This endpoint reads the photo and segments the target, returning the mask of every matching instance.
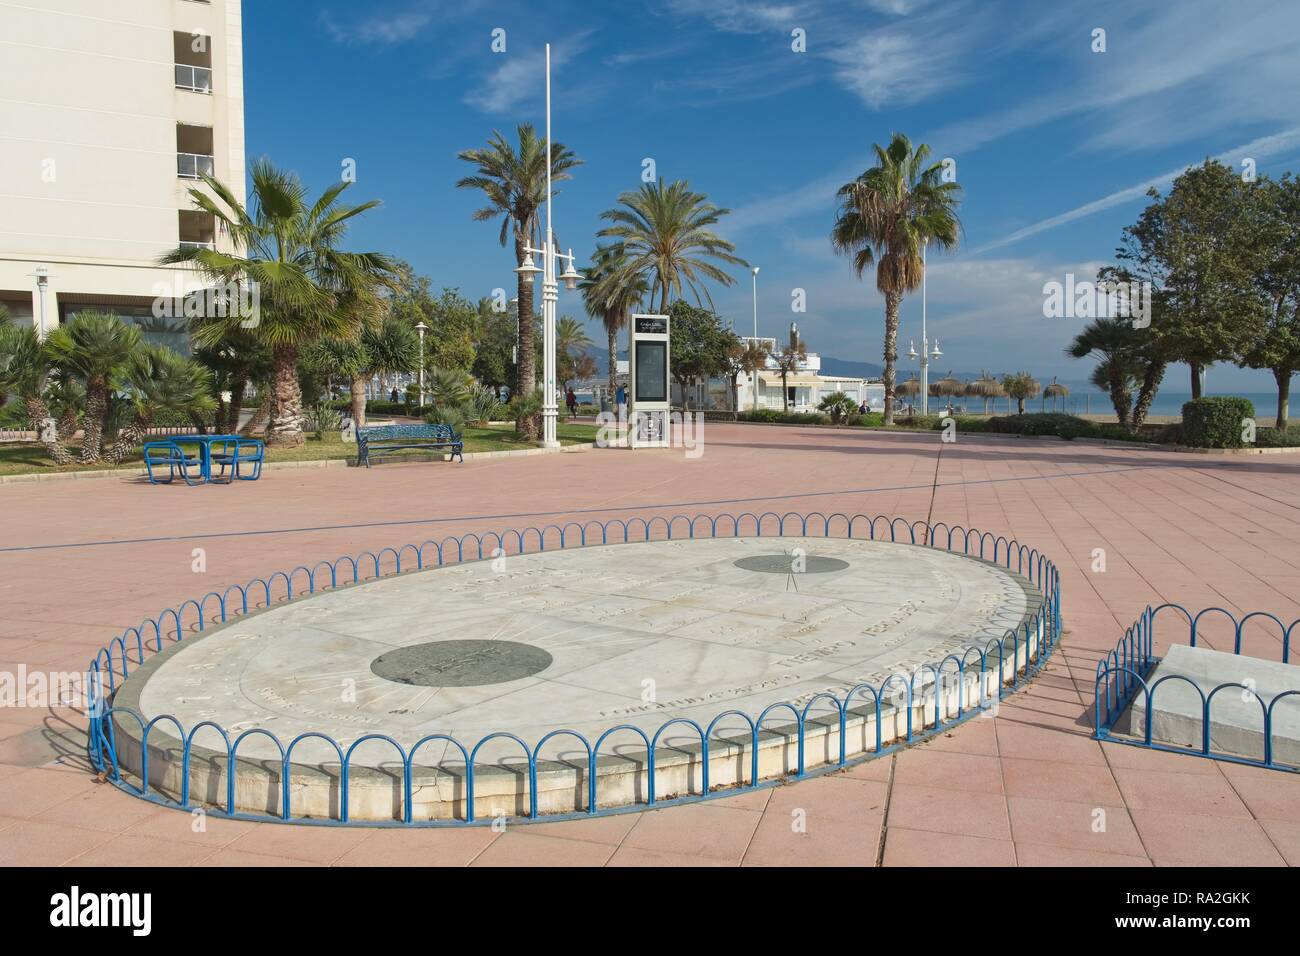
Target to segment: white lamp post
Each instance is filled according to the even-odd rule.
[[[418,333],[420,354],[418,387],[419,393],[419,405],[422,407],[425,403],[425,366],[424,337],[428,328],[422,321],[417,324],[416,329]]]
[[[570,248],[568,255],[558,253],[555,247],[552,225],[551,117],[550,64],[550,44],[545,45],[546,76],[546,225],[545,238],[541,250],[525,245],[526,256],[523,263],[513,271],[530,277],[541,271],[543,279],[543,426],[542,446],[551,448],[560,447],[556,435],[557,414],[556,373],[556,308],[558,300],[557,278],[563,280],[567,289],[574,290],[582,277],[574,268],[574,257]],[[557,259],[567,259],[566,270],[557,276]],[[543,256],[543,266],[539,269],[533,262],[533,252]],[[519,383],[521,388],[530,387],[532,383]]]
[[[42,341],[45,337],[46,295],[51,274],[48,268],[39,265],[31,275],[36,278],[39,297],[39,316],[37,317],[38,335]]]
[[[925,267],[926,251],[928,244],[928,239],[923,246],[922,299],[923,308],[922,315],[922,348],[919,354],[921,379],[921,399],[922,415],[928,415],[928,366],[930,358],[939,359],[943,354],[940,350],[938,340],[934,342],[932,350],[929,342],[926,322],[927,318],[926,303],[926,279],[927,271]],[[908,358],[914,360],[918,358],[914,340],[909,343]]]

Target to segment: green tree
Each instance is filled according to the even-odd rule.
[[[506,385],[514,394],[515,388],[515,361],[514,354],[518,325],[517,313],[513,304],[503,311],[497,311],[492,299],[484,298],[478,303],[479,335],[476,345],[472,373],[479,381],[496,389]]]
[[[873,146],[877,163],[838,191],[839,206],[830,241],[837,252],[852,256],[855,273],[860,279],[868,266],[876,267],[876,287],[885,299],[884,371],[885,398],[884,423],[892,425],[899,313],[903,297],[921,284],[924,268],[923,249],[931,241],[944,251],[956,247],[961,226],[955,212],[961,189],[955,182],[943,182],[941,162],[929,163],[930,148],[923,143],[914,148],[906,135],[895,133],[887,147]]]
[[[757,409],[757,373],[765,368],[769,355],[767,348],[758,340],[738,340],[727,349],[726,358],[725,373],[728,379],[732,410],[739,411],[738,402],[738,380],[741,373],[755,376],[753,400],[754,408]]]
[[[1002,385],[1008,396],[1017,400],[1017,408],[1018,414],[1024,415],[1026,400],[1036,397],[1041,392],[1041,383],[1027,372],[1017,372],[1004,375]]]
[[[1291,380],[1300,368],[1300,181],[1288,172],[1279,182],[1264,178],[1256,192],[1255,239],[1251,252],[1255,294],[1261,301],[1261,319],[1239,348],[1241,363],[1251,368],[1271,370],[1278,389],[1276,428],[1284,430],[1289,426],[1289,399]]]
[[[698,304],[713,303],[703,280],[710,279],[728,287],[736,281],[714,262],[747,267],[748,263],[734,254],[734,245],[711,230],[729,210],[712,204],[704,193],[691,192],[688,182],[680,180],[666,186],[661,178],[655,183],[644,183],[639,190],[622,193],[618,200],[620,206],[602,213],[601,218],[614,224],[599,231],[598,236],[615,239],[611,253],[621,260],[619,274],[625,278],[650,276],[650,300],[658,296],[660,312],[667,311],[670,296],[682,296],[684,287],[689,288]]]
[[[264,158],[251,166],[252,199],[247,209],[227,186],[206,175],[203,181],[210,191],[190,189],[192,205],[213,215],[220,230],[231,237],[233,252],[198,247],[176,249],[159,258],[162,264],[189,264],[206,278],[231,286],[251,284],[258,292],[260,308],[257,318],[234,314],[197,325],[193,334],[200,345],[218,345],[228,331],[245,330],[271,351],[272,366],[267,444],[295,447],[304,443],[302,397],[298,374],[299,351],[324,338],[350,338],[357,334],[358,315],[348,299],[377,284],[397,281],[397,262],[376,252],[347,252],[338,248],[354,218],[380,205],[377,200],[347,206],[339,201],[350,183],[335,183],[309,205],[305,187],[296,174],[276,169]]]
[[[79,377],[85,386],[86,398],[83,422],[83,439],[79,460],[83,463],[95,463],[101,459],[109,409],[109,399],[133,354],[142,345],[139,329],[124,323],[114,315],[89,312],[79,314],[68,323],[57,327],[46,339],[45,348],[53,364]]]
[[[782,392],[783,410],[788,412],[789,404],[788,377],[796,372],[805,365],[807,358],[806,344],[798,336],[797,331],[792,325],[787,343],[774,357],[782,383]]]
[[[724,326],[721,319],[712,311],[692,305],[679,299],[667,310],[670,317],[670,359],[671,373],[681,389],[684,410],[689,410],[689,386],[694,381],[725,373],[727,366],[727,354],[739,341],[733,332]]]
[[[608,336],[607,389],[612,402],[617,389],[618,334],[628,326],[631,315],[645,297],[648,289],[644,274],[628,271],[625,259],[614,246],[598,246],[592,258],[593,263],[579,283],[583,293],[586,311],[593,317],[601,320]]]
[[[212,394],[212,376],[210,371],[197,361],[185,358],[166,346],[156,345],[143,345],[132,353],[123,372],[123,381],[132,407],[132,416],[127,425],[120,430],[113,444],[103,456],[110,463],[120,463],[143,442],[149,428],[161,412],[170,412],[201,418],[216,408],[216,401]]]
[[[818,406],[819,411],[827,413],[830,417],[833,424],[840,424],[851,414],[857,411],[858,406],[847,394],[841,391],[837,391],[823,396]]]
[[[1131,427],[1133,400],[1132,392],[1142,371],[1140,359],[1137,354],[1141,333],[1134,329],[1130,320],[1121,318],[1101,318],[1090,321],[1065,350],[1074,359],[1095,358],[1098,363],[1089,378],[1095,385],[1108,393],[1120,425],[1126,428]]]
[[[504,247],[509,237],[513,239],[516,265],[524,264],[527,244],[541,248],[539,212],[546,198],[547,170],[547,142],[538,137],[531,123],[517,126],[517,148],[498,131],[494,131],[486,147],[461,151],[459,158],[476,166],[476,173],[458,180],[457,187],[481,190],[488,203],[473,214],[474,221],[484,221],[501,217],[500,242]],[[517,377],[520,391],[532,391],[536,381],[533,363],[533,276],[521,273],[517,275],[519,364]],[[550,148],[550,173],[553,183],[571,178],[569,171],[583,162],[561,143],[551,143]],[[533,418],[517,421],[517,429],[530,438],[536,438]]]
[[[595,364],[586,351],[593,343],[582,323],[570,316],[564,315],[557,320],[556,331],[557,384],[561,393],[559,401],[563,404],[563,393],[571,382],[594,376],[596,369]]]
[[[58,465],[72,464],[73,459],[56,430],[43,428],[43,423],[51,417],[44,395],[51,368],[50,357],[34,326],[21,326],[11,323],[2,323],[0,327],[0,391],[16,394],[23,403],[28,418],[38,430],[38,437],[52,461]]]

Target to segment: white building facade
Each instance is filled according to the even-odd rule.
[[[245,183],[241,0],[41,0],[40,5],[0,3],[0,300],[14,321],[33,324],[46,332],[83,311],[109,311],[141,327],[147,339],[189,351],[183,318],[157,318],[153,305],[163,288],[189,292],[196,286],[188,269],[159,268],[156,258],[184,243],[224,246],[211,215],[194,210],[188,192],[203,171],[224,182],[243,203]]]
[[[808,351],[804,360],[783,381],[774,354],[780,350],[775,338],[759,338],[769,354],[766,367],[753,375],[742,373],[737,380],[738,404],[740,410],[766,409],[777,410],[787,409],[791,412],[811,412],[816,410],[823,398],[837,392],[842,392],[859,405],[866,404],[871,411],[882,411],[884,403],[884,383],[872,382],[859,378],[822,374],[820,354]],[[750,336],[743,341],[754,341]]]

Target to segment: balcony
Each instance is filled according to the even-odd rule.
[[[178,214],[179,247],[184,250],[193,250],[202,249],[215,250],[216,226],[215,219],[211,213],[198,210],[180,210]]]
[[[212,94],[212,72],[210,68],[183,64],[175,64],[175,85],[178,89],[207,94]]]

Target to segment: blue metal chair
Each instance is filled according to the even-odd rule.
[[[264,455],[264,442],[255,439],[237,438],[213,444],[210,457],[210,464],[220,466],[220,475],[210,476],[212,480],[230,483],[234,480],[255,480],[259,479]],[[245,465],[252,474],[242,474]],[[226,472],[227,467],[231,468],[228,476]]]
[[[203,483],[203,464],[200,456],[186,453],[178,443],[166,440],[147,442],[143,445],[143,458],[150,484],[169,484],[173,482],[178,471],[187,484],[191,486]],[[165,465],[169,474],[165,480],[154,474],[155,467],[160,468]],[[197,474],[191,474],[191,469],[195,470]]]

